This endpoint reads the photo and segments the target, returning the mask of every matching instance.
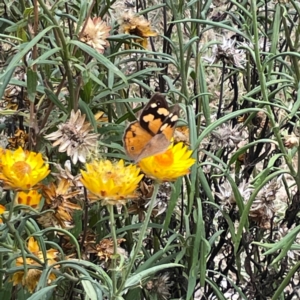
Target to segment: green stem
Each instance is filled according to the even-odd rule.
[[[179,57],[179,64],[181,80],[182,88],[181,86],[181,91],[184,96],[188,99],[189,91],[188,93],[186,70],[186,65],[188,65],[186,62],[187,57],[186,59],[184,52],[184,47],[185,43],[184,40],[182,27],[182,23],[176,23],[178,39]],[[174,3],[174,1],[170,1],[172,12],[175,21],[178,20],[182,19],[181,15],[179,18],[178,13],[179,10]]]
[[[53,24],[57,26],[54,30],[54,33],[56,38],[56,42],[58,45],[63,50],[61,51],[62,57],[62,61],[64,65],[67,77],[68,83],[68,87],[70,98],[70,100],[72,104],[72,108],[76,111],[78,107],[78,102],[76,98],[75,97],[75,91],[72,71],[69,63],[70,61],[70,53],[69,53],[65,37],[62,30],[60,26],[49,10],[47,8],[43,0],[38,0],[39,4],[42,8],[45,13],[49,18],[52,22]]]
[[[264,102],[269,102],[268,89],[266,84],[266,80],[263,66],[261,62],[259,44],[259,37],[258,32],[259,28],[257,20],[257,6],[256,0],[251,0],[251,5],[253,25],[254,41],[254,48],[256,64],[258,72],[261,89],[262,97]],[[300,187],[300,175],[297,176],[296,172],[292,164],[292,160],[289,157],[283,142],[281,135],[280,129],[274,118],[270,105],[266,105],[266,110],[267,110],[270,123],[280,150],[284,155],[285,161],[292,175],[295,178],[299,191]]]
[[[139,239],[133,253],[133,255],[130,255],[131,259],[127,269],[122,279],[122,282],[119,289],[118,290],[117,295],[121,295],[126,282],[130,275],[132,271],[136,258],[140,251],[148,226],[153,208],[156,201],[157,196],[159,187],[159,183],[156,182],[154,185],[154,189],[150,202],[146,216],[142,227],[139,235]]]
[[[3,255],[5,254],[1,253],[0,254],[0,269],[3,270]],[[1,274],[0,279],[0,289],[4,288],[3,287],[3,277]]]
[[[111,234],[113,242],[113,245],[114,249],[113,254],[111,258],[111,264],[112,282],[113,288],[111,300],[117,299],[116,292],[117,294],[117,287],[116,260],[118,256],[117,251],[117,238],[115,224],[114,212],[113,207],[112,205],[108,205],[107,208],[109,212],[110,218],[110,222]]]

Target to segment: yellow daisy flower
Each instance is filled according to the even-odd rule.
[[[24,192],[22,191],[17,193],[17,202],[18,204],[30,206],[34,208],[37,208],[39,205],[42,195],[40,194],[35,190],[31,190],[28,192]]]
[[[89,164],[86,164],[86,171],[81,170],[82,177],[81,181],[86,188],[99,199],[103,200],[103,205],[110,204],[110,205],[117,204],[125,204],[127,198],[136,198],[135,192],[134,192],[143,176],[144,175],[139,175],[140,169],[133,165],[124,166],[124,161],[122,160],[114,164],[108,160],[103,161],[95,161]]]
[[[156,155],[144,158],[139,162],[139,166],[144,173],[148,176],[160,182],[171,181],[175,181],[179,177],[185,175],[189,173],[189,168],[195,163],[195,159],[190,157],[192,153],[183,143],[179,143],[175,145],[171,145],[167,151],[161,154]]]
[[[4,206],[0,204],[0,215],[2,215],[5,211],[6,210],[5,206]],[[2,219],[0,217],[0,225],[2,223]]]
[[[16,266],[22,266],[26,263],[28,267],[28,271],[26,275],[23,271],[19,271],[15,273],[12,278],[13,285],[21,284],[27,288],[31,294],[35,289],[42,273],[42,271],[38,269],[31,269],[30,266],[38,266],[43,267],[38,262],[31,258],[26,258],[26,261],[24,262],[22,257],[18,257],[16,260]],[[27,246],[29,251],[34,255],[41,261],[44,262],[44,259],[42,251],[40,251],[39,246],[37,242],[33,237],[30,237]],[[58,251],[52,248],[47,251],[47,264],[50,265],[56,263],[56,259]],[[51,273],[48,279],[49,283],[57,278],[56,277],[55,274]]]
[[[29,151],[25,151],[20,147],[15,151],[6,150],[1,156],[0,161],[1,161],[0,168],[0,178],[4,183],[6,188],[13,189],[26,190],[30,189],[46,177],[50,172],[48,165],[44,161],[41,154]]]

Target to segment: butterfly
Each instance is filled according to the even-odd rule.
[[[164,96],[156,92],[151,98],[143,110],[138,120],[129,124],[125,131],[123,138],[123,142],[126,153],[128,157],[137,162],[146,157],[162,153],[166,151],[170,144],[174,133],[176,123],[178,119],[179,111],[179,105],[174,105],[170,110]]]

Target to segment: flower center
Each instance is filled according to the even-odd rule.
[[[174,160],[173,152],[170,149],[165,152],[166,153],[156,155],[154,156],[154,160],[161,166],[169,167],[169,166],[173,164]]]
[[[31,166],[27,163],[23,161],[17,161],[19,162],[15,162],[12,166],[12,170],[17,176],[17,177],[21,179],[22,178],[27,174],[30,174],[31,170],[32,172]]]

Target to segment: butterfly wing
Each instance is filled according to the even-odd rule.
[[[123,138],[123,142],[126,153],[130,158],[136,161],[143,150],[145,146],[153,137],[150,133],[142,128],[138,121],[136,121],[132,123],[126,128]]]
[[[139,121],[142,128],[147,131],[154,136],[154,135],[158,133],[159,130],[166,118],[169,114],[169,109],[166,99],[165,101],[165,97],[158,93],[157,93],[152,96],[148,103],[143,110],[140,116]]]
[[[138,123],[138,120],[130,124],[125,131],[123,138],[124,146],[126,152],[129,157],[137,162],[146,157],[162,153],[168,148],[175,129],[175,125],[178,119],[179,110],[179,106],[175,104],[170,113],[167,102],[163,96],[157,93],[153,95],[153,96],[143,110]]]
[[[175,129],[175,126],[178,119],[179,111],[179,106],[175,105],[169,113],[160,127],[158,131],[148,142],[143,148],[141,152],[135,160],[138,161],[146,157],[159,154],[165,152],[170,145]]]

